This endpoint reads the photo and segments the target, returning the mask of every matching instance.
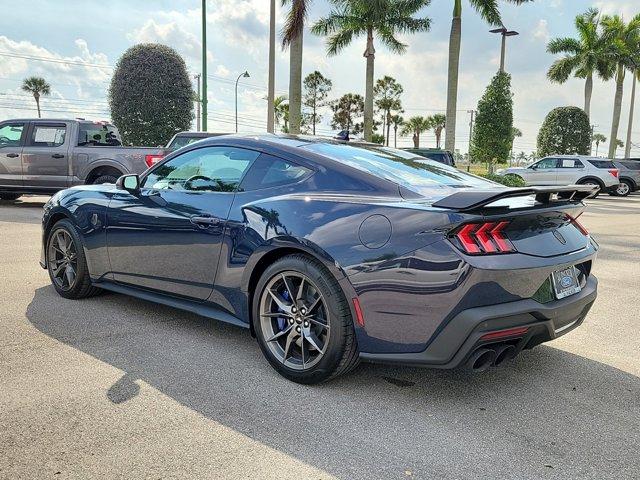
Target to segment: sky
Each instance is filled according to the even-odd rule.
[[[127,48],[142,42],[163,43],[175,49],[185,58],[191,76],[201,72],[201,0],[59,0],[55,1],[31,0],[27,2],[11,2],[11,8],[0,8],[0,119],[37,116],[33,99],[20,90],[22,79],[32,75],[43,76],[52,85],[52,95],[42,100],[43,117],[79,117],[98,120],[109,119],[107,92],[114,65]],[[590,7],[629,18],[640,11],[639,0],[537,0],[519,7],[500,2],[505,26],[521,33],[508,39],[506,69],[511,74],[514,97],[514,123],[524,134],[515,141],[514,151],[529,153],[535,149],[538,130],[546,114],[555,107],[569,105],[583,106],[583,80],[573,79],[562,85],[552,84],[545,77],[554,57],[545,52],[550,38],[575,35],[574,17]],[[207,41],[209,104],[209,131],[230,132],[234,127],[234,84],[238,75],[247,70],[252,77],[241,80],[239,90],[240,132],[260,132],[266,129],[269,0],[207,0]],[[446,107],[448,44],[453,0],[433,0],[419,15],[432,19],[431,31],[400,37],[409,47],[404,55],[391,54],[379,41],[376,45],[376,79],[390,74],[404,86],[403,102],[405,117],[443,113]],[[471,7],[468,1],[463,0],[461,55],[456,148],[465,153],[469,147],[469,110],[473,109],[498,68],[500,52],[500,36],[487,32],[490,28]],[[365,80],[364,38],[357,38],[349,48],[335,57],[327,57],[324,39],[306,30],[303,76],[317,69],[334,82],[330,99],[348,92],[364,94]],[[596,131],[609,137],[615,85],[595,80],[591,119]],[[276,63],[276,94],[288,93],[288,53],[278,47]],[[631,87],[631,75],[627,75],[619,139],[625,140]],[[313,0],[308,25],[329,12],[331,7],[327,0]],[[640,118],[637,114],[632,140],[637,146],[631,153],[640,156]],[[325,111],[319,134],[332,134],[329,111]],[[435,136],[431,132],[421,137],[423,147],[435,145]],[[285,12],[277,1],[278,32],[282,27]],[[411,146],[411,137],[398,138],[398,146]],[[601,144],[599,154],[607,151]]]

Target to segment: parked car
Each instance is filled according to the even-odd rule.
[[[455,167],[455,161],[453,155],[450,151],[434,148],[404,148],[403,150],[438,162],[447,165]]]
[[[88,184],[115,183],[118,177],[127,173],[141,173],[165,154],[163,148],[123,147],[118,129],[106,122],[60,119],[19,119],[0,122],[0,199],[10,200],[15,199],[26,193],[51,194],[73,185]]]
[[[520,177],[529,185],[590,185],[597,186],[600,191],[615,191],[619,184],[619,170],[612,161],[600,158],[584,156],[562,155],[543,158],[526,167],[513,167],[498,170],[496,174],[501,175],[513,174]]]
[[[166,147],[167,153],[172,152],[190,144],[197,141],[207,138],[218,136],[225,135],[224,133],[196,132],[187,131],[185,132],[180,132],[173,136],[169,142]]]
[[[47,268],[55,290],[64,298],[81,299],[105,289],[176,307],[246,328],[255,336],[266,359],[282,376],[300,383],[318,383],[350,370],[361,360],[452,368],[464,365],[478,371],[497,365],[525,350],[563,335],[581,324],[596,298],[597,281],[591,272],[598,247],[577,219],[585,207],[581,200],[597,191],[592,185],[507,188],[407,152],[371,144],[347,143],[330,139],[269,135],[248,137],[228,136],[207,139],[177,150],[142,175],[125,175],[114,185],[74,187],[54,195],[44,207],[41,266]]]
[[[628,160],[616,160],[612,163],[619,169],[619,175],[620,183],[616,189],[609,192],[611,195],[620,196],[627,196],[631,193],[640,189],[640,161]]]

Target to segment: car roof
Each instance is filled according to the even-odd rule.
[[[228,135],[228,133],[208,132],[182,131],[184,132],[179,132],[174,136],[179,137],[187,137],[204,138],[208,138],[213,136]]]

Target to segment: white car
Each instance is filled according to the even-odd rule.
[[[611,160],[594,157],[569,155],[558,155],[543,158],[525,167],[515,167],[498,170],[496,174],[501,175],[513,174],[520,177],[529,185],[570,185],[579,184],[596,185],[600,187],[600,191],[613,191],[619,184],[619,170]]]

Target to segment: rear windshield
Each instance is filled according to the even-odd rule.
[[[84,122],[80,122],[79,127],[78,146],[121,146],[122,144],[121,138],[118,130],[114,125],[98,122],[94,123]]]
[[[614,169],[616,168],[615,164],[611,161],[605,160],[589,160],[590,163],[594,166],[598,168],[607,169]]]
[[[169,151],[174,151],[179,149],[190,144],[203,139],[202,137],[179,136],[174,138],[174,139],[168,146]]]
[[[409,152],[381,146],[337,144],[325,143],[312,143],[302,147],[309,150],[381,178],[387,179],[422,195],[431,196],[435,194],[438,189],[449,188],[469,188],[473,187],[487,189],[502,188],[498,184],[428,159]]]

